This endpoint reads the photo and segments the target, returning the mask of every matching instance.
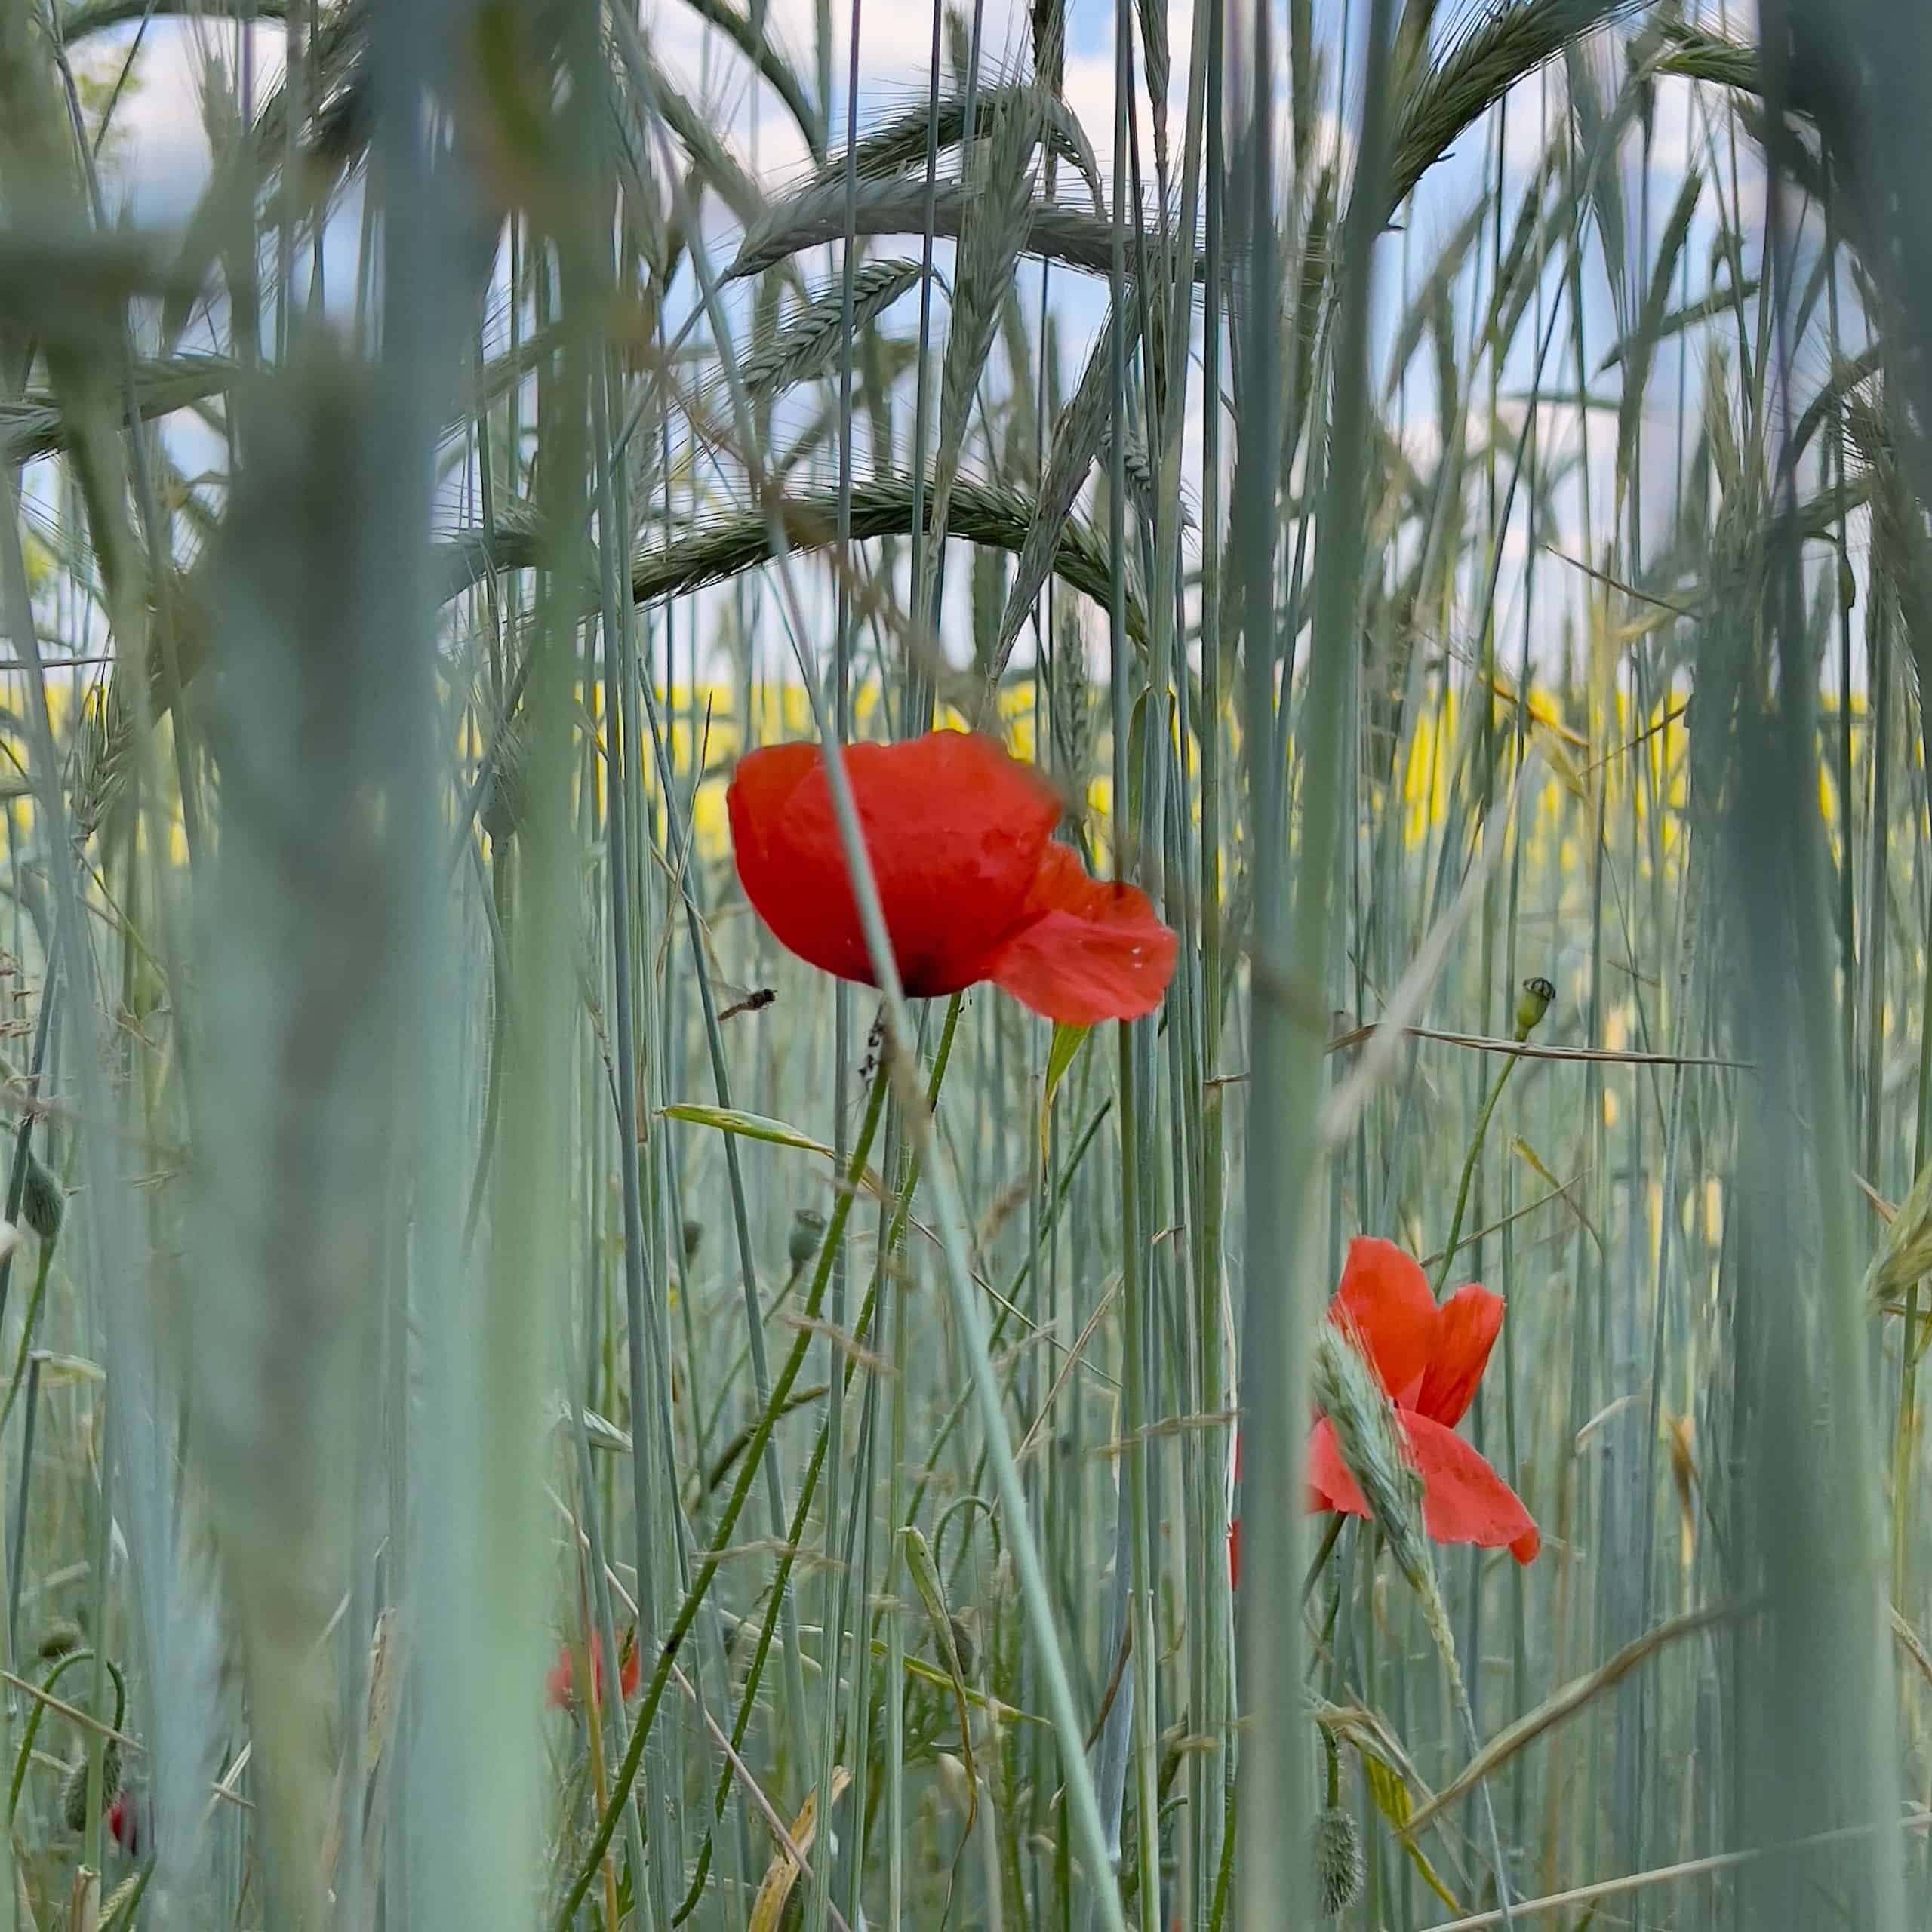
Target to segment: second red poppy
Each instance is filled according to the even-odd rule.
[[[1533,1561],[1540,1549],[1540,1533],[1522,1501],[1478,1449],[1454,1432],[1472,1401],[1504,1318],[1503,1298],[1475,1284],[1464,1287],[1438,1306],[1418,1263],[1386,1239],[1362,1238],[1352,1241],[1329,1318],[1351,1329],[1397,1410],[1408,1451],[1424,1483],[1424,1528],[1436,1543],[1508,1548],[1521,1564]],[[1308,1446],[1309,1509],[1367,1518],[1371,1510],[1343,1459],[1334,1426],[1324,1416],[1315,1423]],[[1239,1521],[1229,1537],[1231,1576],[1239,1581]]]
[[[574,1652],[567,1643],[560,1647],[558,1661],[546,1678],[546,1701],[551,1709],[566,1709],[575,1705]],[[641,1683],[641,1659],[634,1639],[620,1645],[620,1690],[626,1703],[635,1695]],[[605,1693],[605,1678],[601,1638],[593,1632],[590,1643],[594,1696],[601,1703]]]

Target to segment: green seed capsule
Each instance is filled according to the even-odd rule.
[[[974,1675],[977,1661],[977,1649],[971,1629],[958,1614],[952,1614],[949,1620],[962,1678],[970,1681]]]
[[[22,1200],[22,1218],[41,1241],[51,1241],[57,1234],[64,1217],[65,1198],[57,1180],[47,1168],[29,1151]]]
[[[1518,1041],[1524,1041],[1540,1023],[1555,998],[1555,989],[1550,980],[1535,976],[1524,980],[1516,1014],[1516,1038]]]
[[[85,1753],[70,1767],[63,1786],[63,1819],[68,1829],[77,1832],[86,1829],[89,1760]],[[104,1810],[119,1791],[121,1778],[119,1747],[110,1740],[103,1746],[102,1763],[102,1803]]]
[[[50,1623],[37,1645],[37,1655],[42,1661],[54,1662],[78,1647],[83,1636],[79,1626],[70,1620],[62,1619]]]
[[[823,1216],[811,1208],[801,1208],[795,1211],[788,1240],[788,1256],[792,1267],[802,1269],[815,1257],[821,1244],[826,1225]]]
[[[497,757],[479,804],[479,821],[493,842],[500,844],[513,838],[529,814],[530,801],[521,744],[515,734],[506,733],[498,747]]]
[[[1340,1807],[1329,1807],[1318,1814],[1314,1828],[1315,1860],[1319,1909],[1324,1916],[1337,1917],[1361,1895],[1364,1884],[1365,1867],[1360,1837],[1352,1815]]]

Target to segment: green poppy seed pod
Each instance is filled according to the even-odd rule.
[[[61,1807],[63,1820],[67,1830],[78,1833],[85,1829],[89,1768],[87,1757],[84,1755],[70,1766],[63,1781]]]
[[[52,1241],[60,1229],[64,1217],[65,1198],[57,1179],[29,1150],[22,1199],[22,1218],[42,1241]]]
[[[822,1241],[826,1226],[824,1217],[815,1210],[801,1208],[795,1211],[788,1239],[788,1257],[793,1268],[801,1269],[815,1257]]]
[[[962,1678],[970,1680],[974,1675],[977,1660],[977,1648],[970,1629],[958,1614],[952,1614],[949,1619],[950,1628]]]
[[[1314,1858],[1320,1912],[1326,1917],[1337,1917],[1361,1895],[1365,1880],[1365,1866],[1360,1835],[1353,1817],[1346,1810],[1332,1807],[1322,1810],[1315,1818],[1314,1830]]]
[[[530,803],[521,742],[513,734],[506,732],[497,749],[497,759],[479,804],[479,821],[493,842],[501,843],[513,838],[528,814]]]
[[[49,1624],[37,1645],[37,1655],[42,1661],[54,1662],[78,1647],[83,1636],[79,1626],[71,1620],[59,1619]]]
[[[1556,995],[1552,982],[1543,977],[1533,977],[1524,980],[1516,1014],[1516,1038],[1518,1042],[1526,1040],[1543,1020]]]
[[[78,1833],[86,1826],[89,1764],[85,1752],[69,1768],[63,1786],[62,1806],[63,1821],[69,1829]],[[119,1792],[121,1779],[120,1753],[118,1746],[110,1740],[103,1746],[102,1763],[102,1801],[104,1810]]]
[[[705,1230],[703,1223],[694,1219],[688,1218],[682,1222],[681,1231],[682,1260],[687,1268],[694,1263],[701,1246]]]

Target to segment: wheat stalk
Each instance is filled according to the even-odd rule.
[[[923,101],[877,125],[857,143],[851,164],[860,180],[888,179],[924,168],[930,135],[940,153],[958,146],[964,137],[966,95],[955,88],[943,94],[931,113]],[[1097,213],[1103,210],[1105,197],[1097,156],[1079,120],[1065,103],[1048,94],[1042,103],[1042,133],[1051,152],[1074,166],[1088,188]],[[983,129],[1037,88],[1034,82],[1012,79],[982,90],[976,97],[975,124]],[[841,183],[848,161],[842,155],[826,162],[814,177],[814,186]]]
[[[1660,23],[1666,46],[1657,62],[1657,72],[1724,86],[1751,94],[1762,93],[1763,75],[1756,50],[1746,44],[1680,20]]]
[[[1389,175],[1377,217],[1383,222],[1407,199],[1423,175],[1465,131],[1513,87],[1583,35],[1638,8],[1643,0],[1512,0],[1468,29],[1441,54],[1424,79],[1407,94],[1399,108],[1393,133]]]
[[[1472,1752],[1481,1748],[1424,1521],[1424,1484],[1414,1463],[1394,1404],[1363,1352],[1356,1333],[1335,1320],[1318,1322],[1312,1346],[1309,1392],[1334,1431],[1344,1464],[1354,1477],[1401,1573],[1417,1597]],[[1497,1882],[1507,1921],[1509,1887],[1497,1830],[1486,1786],[1483,1792]]]
[[[633,23],[626,17],[611,37],[620,60],[652,106],[690,155],[700,177],[708,181],[740,222],[749,224],[759,218],[765,207],[764,195],[718,137],[709,114],[692,102],[664,72]]]
[[[1164,0],[1136,0],[1136,14],[1141,37],[1146,87],[1153,131],[1157,177],[1164,186],[1168,171],[1168,98],[1171,82],[1172,67]]]
[[[819,290],[773,339],[743,359],[740,372],[749,390],[761,398],[770,398],[826,370],[834,361],[847,331],[845,293],[841,277]],[[911,258],[888,258],[866,263],[853,272],[849,326],[854,336],[914,285],[922,272],[921,262]]]
[[[922,233],[925,225],[926,189],[921,180],[895,179],[859,182],[849,225],[844,185],[840,182],[816,183],[774,205],[746,235],[725,274],[729,280],[763,272],[794,254],[841,240],[848,233],[867,236]],[[1092,275],[1110,274],[1115,245],[1112,215],[1066,208],[1042,198],[1029,197],[1018,250]],[[971,198],[958,182],[940,182],[934,188],[932,229],[936,238],[958,239],[963,232]],[[1142,242],[1151,256],[1161,247],[1163,237],[1158,225],[1138,223]],[[1205,260],[1197,253],[1195,279],[1205,278]],[[1131,260],[1137,248],[1131,224],[1127,246]]]
[[[1079,383],[1057,419],[1043,483],[1008,597],[989,671],[989,682],[996,684],[1002,674],[1023,623],[1053,566],[1058,529],[1072,509],[1106,432],[1115,355],[1131,357],[1138,337],[1141,306],[1131,284],[1089,354]]]
[[[1121,438],[1121,465],[1129,493],[1138,514],[1151,526],[1155,521],[1158,497],[1158,478],[1146,442],[1131,430]],[[1113,438],[1104,429],[1096,454],[1104,462],[1111,459]],[[1180,506],[1180,524],[1184,528],[1194,527],[1195,519],[1184,492]]]
[[[765,510],[747,509],[722,514],[666,545],[646,550],[632,561],[632,595],[641,605],[715,584],[771,561],[770,529]],[[540,521],[525,506],[506,504],[497,511],[494,539],[478,525],[454,531],[436,546],[435,573],[445,598],[456,596],[488,571],[535,568],[552,558]],[[1035,518],[1033,500],[1008,488],[961,478],[954,491],[953,535],[1018,553]],[[857,480],[851,491],[850,530],[855,542],[912,534],[914,491],[910,478],[895,474]],[[1062,519],[1053,554],[1054,574],[1104,608],[1111,598],[1114,565],[1102,540],[1083,519]],[[808,553],[832,545],[838,529],[838,492],[828,490],[789,495],[774,506],[793,551]],[[1146,638],[1145,611],[1130,579],[1127,613],[1128,634],[1137,643]]]
[[[937,456],[929,523],[931,540],[928,560],[939,555],[947,531],[952,497],[964,451],[968,412],[1029,232],[1034,202],[1032,165],[1042,125],[1039,89],[1030,85],[1006,99],[992,118],[983,185],[962,238],[940,380]],[[928,582],[937,585],[939,574],[929,567]]]
[[[757,5],[752,17],[741,13],[726,0],[688,0],[694,11],[715,27],[744,54],[780,97],[801,131],[814,163],[822,162],[827,151],[824,126],[806,85],[786,54],[771,38],[769,9]]]

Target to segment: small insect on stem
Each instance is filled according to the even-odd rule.
[[[767,987],[755,989],[724,1010],[718,1017],[720,1025],[742,1014],[761,1011],[774,1004],[777,996],[774,989]]]
[[[880,1054],[884,1044],[886,1035],[884,1011],[881,1006],[868,1034],[866,1054],[857,1077],[861,1085],[869,1084],[877,1070]]]

